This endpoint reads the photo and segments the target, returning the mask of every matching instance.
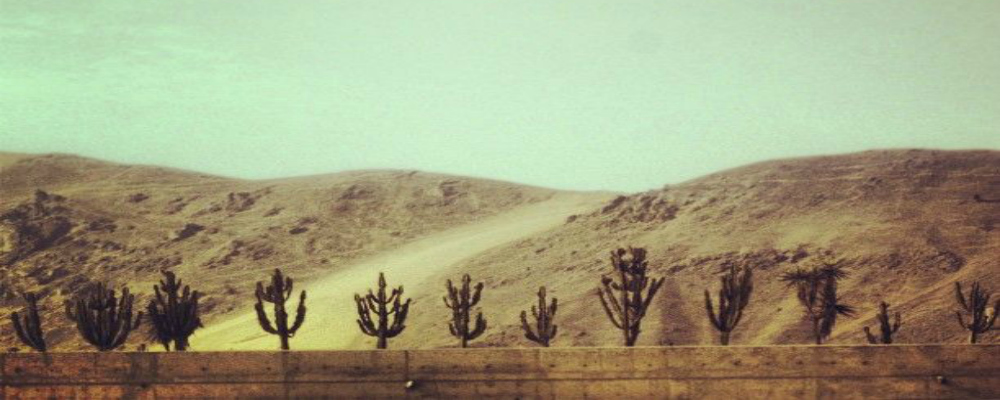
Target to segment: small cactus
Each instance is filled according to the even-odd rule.
[[[39,352],[47,352],[47,347],[43,332],[42,323],[38,310],[38,297],[33,293],[23,293],[23,297],[27,305],[26,315],[22,318],[17,312],[11,313],[11,318],[16,335],[22,343],[34,349]]]
[[[974,282],[967,299],[963,293],[960,282],[955,282],[955,295],[961,309],[956,311],[958,322],[962,327],[970,332],[969,339],[969,343],[973,344],[977,343],[979,334],[989,331],[993,326],[997,318],[996,310],[1000,310],[1000,299],[996,300],[992,308],[988,307],[989,301],[993,294],[980,288],[979,282]],[[967,323],[963,315],[963,311],[971,314]]]
[[[403,286],[392,289],[391,294],[387,295],[386,290],[387,285],[384,274],[380,272],[378,284],[379,288],[376,295],[370,288],[368,294],[363,297],[359,294],[354,294],[359,318],[357,322],[362,332],[366,335],[376,337],[377,341],[376,348],[381,349],[387,349],[388,339],[399,335],[405,328],[405,323],[411,299],[407,299],[405,303],[400,301],[403,294]],[[392,316],[392,323],[388,320]]]
[[[288,315],[285,304],[291,297],[293,289],[293,280],[289,277],[284,277],[279,269],[275,269],[269,285],[265,287],[262,282],[257,282],[255,294],[256,298],[255,308],[260,326],[265,332],[279,336],[282,350],[290,350],[289,338],[292,338],[304,322],[306,311],[305,303],[306,297],[306,291],[301,291],[295,319],[292,325],[288,326]],[[274,303],[274,326],[269,319],[264,309],[264,302]]]
[[[743,310],[748,304],[753,289],[752,276],[752,269],[748,268],[739,269],[734,265],[730,265],[727,273],[720,278],[722,286],[719,290],[719,299],[718,312],[715,311],[709,291],[704,292],[706,310],[711,323],[720,333],[720,345],[728,345],[732,331],[740,321],[743,315]]]
[[[448,295],[443,298],[445,305],[452,310],[452,317],[449,326],[450,333],[460,340],[460,345],[463,349],[468,346],[468,341],[480,337],[488,325],[481,312],[476,315],[474,327],[470,329],[471,315],[472,308],[478,304],[483,287],[482,281],[471,288],[471,277],[466,273],[463,277],[461,289],[454,287],[451,280],[447,280]]]
[[[876,336],[866,325],[863,329],[867,339],[870,344],[893,344],[893,336],[899,329],[901,325],[901,316],[899,312],[896,312],[892,321],[890,321],[889,311],[888,313],[889,304],[883,301],[880,304],[880,312],[876,317],[880,324],[880,335]]]
[[[552,339],[556,336],[558,326],[554,324],[554,319],[557,309],[558,299],[553,297],[551,303],[546,302],[546,288],[543,286],[539,288],[537,295],[538,299],[538,305],[531,308],[532,316],[535,322],[534,330],[529,323],[526,311],[522,311],[520,315],[521,322],[526,338],[537,343],[545,347],[549,347]]]
[[[103,283],[99,283],[91,290],[90,295],[64,303],[67,317],[76,324],[77,329],[84,339],[101,351],[111,351],[124,345],[130,333],[139,327],[141,321],[142,313],[138,313],[134,318],[132,308],[134,300],[127,287],[122,288],[120,297],[116,296],[115,291],[109,288]]]

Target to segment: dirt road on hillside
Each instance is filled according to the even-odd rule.
[[[552,199],[531,205],[430,236],[343,268],[322,279],[306,284],[308,313],[304,325],[291,342],[292,350],[370,348],[370,341],[361,333],[355,321],[357,317],[353,296],[377,285],[378,271],[385,272],[389,286],[404,285],[406,297],[414,297],[426,290],[440,290],[440,282],[426,282],[427,278],[439,272],[454,269],[456,275],[461,273],[461,261],[489,249],[559,226],[571,215],[591,211],[608,199],[604,195],[567,193],[555,195]],[[273,350],[279,348],[279,338],[261,331],[252,308],[248,308],[248,312],[201,329],[192,338],[193,348],[200,351],[225,350]],[[418,313],[429,305],[413,303],[410,313]],[[297,298],[288,307],[293,310],[297,303]],[[296,298],[302,286],[296,288]]]

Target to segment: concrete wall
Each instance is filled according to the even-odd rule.
[[[949,345],[901,346],[662,347],[630,348],[482,349],[351,351],[152,353],[59,353],[46,355],[22,353],[0,355],[0,398],[188,398],[192,397],[303,398],[596,398],[799,398],[1000,398],[1000,345]]]

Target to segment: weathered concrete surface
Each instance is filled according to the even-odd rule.
[[[187,398],[547,398],[799,398],[1000,398],[1000,345],[907,345],[895,346],[665,347],[628,348],[476,349],[352,351],[152,353],[60,353],[43,355],[22,353],[0,355],[0,399],[45,398],[129,398],[142,399]]]

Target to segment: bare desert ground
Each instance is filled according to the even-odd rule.
[[[534,291],[543,284],[560,300],[558,346],[619,344],[618,334],[606,319],[593,291],[608,266],[607,251],[622,245],[649,248],[653,274],[667,278],[639,340],[640,345],[707,344],[715,342],[702,305],[702,290],[717,287],[716,271],[726,260],[747,263],[756,267],[756,288],[745,318],[733,336],[733,344],[778,344],[810,342],[794,293],[776,278],[780,273],[811,262],[821,250],[846,258],[851,274],[840,287],[845,301],[859,309],[859,317],[840,320],[832,342],[863,343],[861,327],[872,322],[878,300],[886,300],[904,315],[899,342],[963,342],[965,335],[954,321],[952,284],[978,280],[1000,293],[1000,203],[987,200],[1000,198],[1000,151],[892,150],[764,162],[641,193],[567,192],[503,182],[412,171],[360,171],[286,179],[250,181],[147,166],[121,165],[69,155],[0,154],[0,314],[22,307],[16,293],[30,289],[46,293],[46,322],[56,350],[82,348],[60,310],[62,301],[97,281],[108,280],[147,297],[161,270],[172,270],[204,294],[205,327],[191,339],[196,350],[275,349],[278,339],[260,331],[252,314],[253,284],[280,267],[309,293],[307,323],[291,344],[293,349],[370,348],[374,340],[361,335],[354,322],[353,294],[374,286],[379,270],[414,299],[405,333],[390,342],[391,348],[426,348],[455,346],[446,326],[448,311],[442,303],[445,279],[459,279],[464,272],[486,283],[481,306],[491,327],[472,346],[528,346],[518,328],[517,315],[534,302]],[[0,345],[17,346],[8,327],[2,324]],[[129,341],[132,347],[149,339],[140,334]],[[997,339],[995,331],[982,339],[988,343]]]

